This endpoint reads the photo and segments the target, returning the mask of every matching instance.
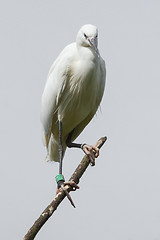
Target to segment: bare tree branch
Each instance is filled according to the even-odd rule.
[[[33,240],[41,228],[45,223],[51,216],[57,208],[62,201],[66,196],[66,195],[63,191],[59,190],[61,191],[57,194],[53,200],[43,212],[40,216],[35,222],[26,235],[25,234],[24,240]],[[84,157],[72,175],[70,179],[70,181],[73,181],[78,184],[80,179],[88,166],[90,162],[87,156],[84,156]],[[103,138],[99,139],[95,145],[96,147],[100,149],[107,139],[106,137],[101,137]],[[72,191],[72,189],[70,186],[66,185],[65,188],[68,192]]]

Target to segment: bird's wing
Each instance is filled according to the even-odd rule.
[[[98,81],[99,79],[99,89],[97,88],[98,95],[97,96],[97,101],[95,106],[85,119],[80,123],[75,128],[71,137],[71,141],[74,141],[79,135],[92,119],[96,113],[102,99],[104,91],[106,80],[106,73],[105,62],[101,57],[100,60],[100,73]]]
[[[95,111],[94,113],[92,112],[80,123],[78,123],[80,124],[76,126],[71,137],[71,142],[73,142],[80,134],[83,130],[88,124],[91,120],[95,114]]]
[[[41,114],[42,132],[44,145],[48,146],[51,134],[52,123],[54,114],[56,112],[58,105],[59,98],[63,91],[65,87],[65,84],[67,79],[69,64],[72,60],[73,52],[75,48],[74,43],[73,43],[64,48],[64,49],[60,54],[51,67],[50,71],[49,72],[47,80],[42,97],[41,110]]]
[[[99,81],[100,79],[100,85],[99,83],[100,89],[99,103],[99,105],[101,101],[103,96],[105,86],[106,82],[106,71],[105,62],[101,57],[100,60],[100,74],[101,72],[100,77]]]

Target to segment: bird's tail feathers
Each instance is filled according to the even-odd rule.
[[[46,157],[46,161],[53,161],[58,162],[60,161],[59,157],[58,146],[58,142],[54,139],[52,133],[50,139],[48,146],[48,153]],[[67,148],[63,146],[63,157],[64,155],[66,149]]]

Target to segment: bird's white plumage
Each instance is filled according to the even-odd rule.
[[[59,126],[58,122],[62,121],[63,130],[62,137],[63,147],[65,152],[66,146],[66,140],[70,132],[74,129],[72,137],[72,141],[77,137],[94,116],[100,104],[103,95],[105,83],[105,63],[98,52],[97,45],[97,36],[98,32],[96,27],[88,24],[83,26],[78,32],[76,42],[65,47],[53,64],[50,69],[44,91],[42,96],[41,119],[44,143],[48,151],[47,160],[59,161],[58,151],[59,131]]]

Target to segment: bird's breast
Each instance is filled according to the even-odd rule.
[[[70,124],[73,128],[77,125],[84,119],[92,112],[98,107],[96,102],[97,96],[97,89],[98,81],[97,74],[98,66],[97,66],[92,62],[87,62],[83,61],[85,62],[75,62],[69,70],[67,79],[64,91],[62,95],[60,107],[59,105],[59,115],[67,129]]]

